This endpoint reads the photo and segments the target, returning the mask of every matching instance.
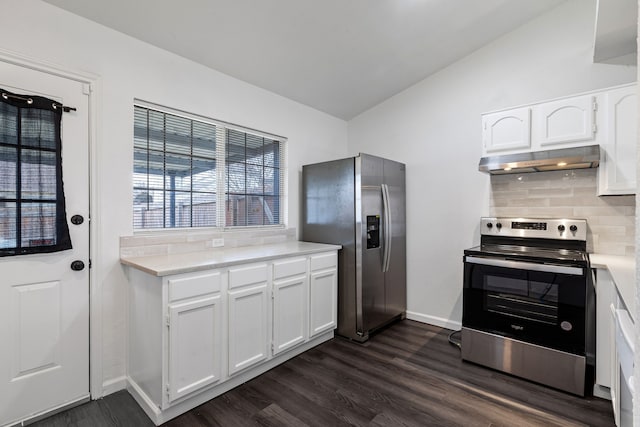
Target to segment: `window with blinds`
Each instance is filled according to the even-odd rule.
[[[226,134],[226,213],[225,220],[227,226],[271,225],[280,223],[280,199],[279,201],[281,174],[280,164],[281,160],[279,141],[250,134],[237,130],[227,129]]]
[[[134,126],[133,215],[134,229],[180,228],[191,227],[237,227],[283,225],[280,208],[282,204],[284,175],[284,141],[258,132],[225,123],[157,110],[144,105],[135,105]]]

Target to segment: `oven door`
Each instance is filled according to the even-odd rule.
[[[465,256],[464,263],[463,326],[516,339],[522,341],[581,355],[585,355],[585,319],[586,307],[587,269],[579,266],[553,265],[491,257]]]

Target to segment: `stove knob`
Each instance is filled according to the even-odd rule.
[[[563,225],[558,225],[558,231],[563,232],[565,231],[565,226]]]
[[[571,225],[570,227],[570,231],[572,232],[576,232],[577,230],[577,226],[575,225]]]
[[[493,226],[493,224],[489,222],[489,223],[486,224],[487,228],[491,229]]]
[[[503,228],[502,227],[502,225],[499,221],[497,224],[496,222],[496,227],[499,229]]]

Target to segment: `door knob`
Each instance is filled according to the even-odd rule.
[[[71,217],[71,220],[72,224],[77,225],[79,225],[83,223],[84,221],[84,219],[82,215],[80,215],[76,214]]]
[[[84,262],[79,260],[76,260],[71,263],[71,269],[75,271],[79,271],[83,270],[85,266]]]

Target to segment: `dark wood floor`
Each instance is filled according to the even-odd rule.
[[[447,342],[448,330],[406,320],[381,332],[362,345],[337,338],[302,354],[253,380],[165,424],[169,426],[349,426],[614,426],[610,402],[597,398],[580,398],[462,361],[457,348]],[[123,391],[46,419],[34,426],[153,426],[127,392]]]

